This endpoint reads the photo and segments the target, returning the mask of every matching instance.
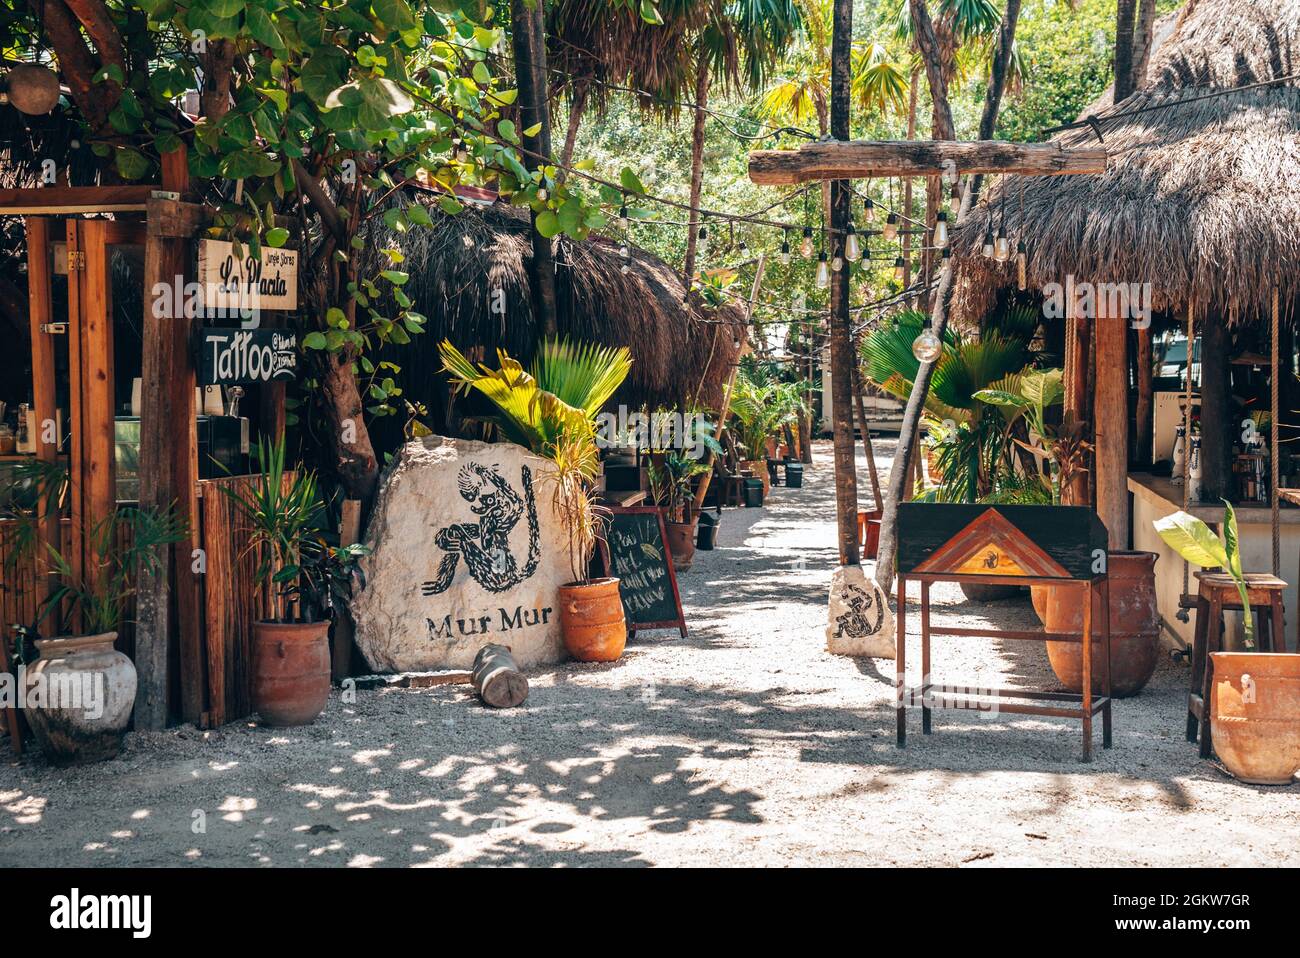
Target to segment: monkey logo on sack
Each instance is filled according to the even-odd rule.
[[[540,555],[539,524],[531,473],[527,465],[521,467],[523,495],[517,493],[499,472],[477,463],[470,463],[462,467],[457,477],[458,491],[479,521],[452,524],[435,532],[434,543],[444,552],[434,580],[423,582],[420,590],[426,597],[446,592],[451,585],[461,560],[476,583],[489,592],[498,593],[512,589],[532,576],[537,568]],[[510,549],[510,533],[527,513],[528,549],[525,561],[521,566]]]

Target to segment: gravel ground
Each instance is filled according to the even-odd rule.
[[[502,713],[484,709],[462,688],[364,691],[349,705],[335,692],[324,716],[308,729],[273,730],[248,722],[205,733],[186,726],[159,734],[132,734],[118,761],[66,771],[0,754],[0,865],[745,865],[1300,865],[1300,788],[1244,787],[1198,756],[1182,735],[1186,667],[1165,661],[1141,697],[1116,703],[1114,748],[1081,765],[1077,722],[939,710],[929,738],[913,713],[907,749],[895,748],[891,662],[833,657],[823,651],[826,589],[835,559],[834,503],[829,446],[822,442],[802,490],[777,489],[764,510],[727,510],[717,551],[700,553],[681,583],[690,637],[667,631],[640,635],[616,665],[570,664],[534,674],[527,706]],[[1041,645],[952,638],[935,642],[935,675],[950,682],[1056,688]],[[951,623],[1016,627],[1035,623],[1027,599],[976,606],[951,587],[934,588],[935,612]],[[894,446],[877,440],[883,466]]]

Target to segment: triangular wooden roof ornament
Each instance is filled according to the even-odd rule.
[[[914,569],[916,573],[1068,577],[1070,573],[994,508],[989,508]]]

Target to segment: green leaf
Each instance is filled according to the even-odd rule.
[[[280,34],[273,23],[267,11],[257,6],[250,6],[246,12],[245,25],[251,35],[260,43],[275,50],[283,49],[285,44]]]
[[[205,0],[203,6],[213,15],[222,18],[232,17],[243,11],[246,5],[244,0]]]
[[[348,66],[346,56],[334,46],[323,46],[315,51],[303,65],[299,74],[299,82],[303,91],[316,103],[323,104],[344,80]]]
[[[302,348],[309,349],[322,350],[328,347],[324,334],[318,331],[314,331],[307,334],[302,341]]]
[[[1186,561],[1207,568],[1218,567],[1229,568],[1229,559],[1226,549],[1215,533],[1201,520],[1182,510],[1154,522],[1154,529],[1166,543]]]
[[[652,25],[663,25],[664,22],[658,10],[654,0],[641,0],[639,10],[641,18],[646,22]]]
[[[136,180],[143,178],[148,174],[151,166],[150,161],[139,151],[129,147],[124,147],[117,150],[114,157],[116,169],[125,179]]]
[[[562,228],[559,221],[559,218],[555,211],[549,210],[545,210],[536,217],[536,229],[543,237],[552,238],[562,232]]]
[[[418,22],[406,0],[373,0],[372,9],[376,17],[384,24],[395,32],[404,32],[417,26]]]
[[[619,176],[621,186],[630,193],[643,194],[647,191],[638,176],[628,167],[623,167]]]
[[[397,286],[404,285],[409,279],[409,274],[405,272],[394,270],[382,270],[381,275],[390,282]]]
[[[278,248],[283,246],[290,236],[289,230],[284,228],[276,227],[267,231],[266,236],[266,241],[267,245],[273,248]]]

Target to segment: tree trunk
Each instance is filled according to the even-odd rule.
[[[703,162],[707,101],[710,84],[709,66],[707,57],[701,54],[696,69],[695,102],[692,142],[690,196],[687,243],[683,271],[683,279],[686,290],[690,290],[694,276],[698,250],[698,234],[700,226],[700,202],[702,190]]]
[[[561,158],[561,167],[566,170],[572,165],[572,157],[575,147],[577,134],[584,112],[589,92],[589,82],[584,80],[579,82],[572,96],[567,124],[565,141]]]
[[[915,139],[920,67],[914,67],[911,72],[909,82],[909,103],[906,138],[910,140]],[[903,233],[904,288],[910,288],[912,281],[911,244],[911,233]],[[903,212],[909,217],[913,215],[913,179],[909,177],[905,179],[903,206]],[[922,275],[929,275],[929,264],[930,250],[923,252]],[[914,306],[920,306],[922,296],[916,295],[912,300]]]
[[[1114,91],[1113,102],[1118,105],[1133,92],[1134,86],[1133,53],[1135,26],[1135,10],[1136,0],[1117,0],[1116,27],[1116,37],[1114,55]]]
[[[541,5],[529,6],[526,0],[511,0],[512,34],[522,129],[526,130],[538,126],[538,134],[523,137],[525,167],[535,173],[551,155],[549,110],[546,101],[546,51],[542,42]],[[533,228],[531,232],[532,252],[528,266],[532,306],[537,325],[543,336],[550,337],[557,334],[557,315],[554,255],[551,241],[536,229],[538,213],[533,211],[531,217]]]
[[[1154,25],[1156,17],[1156,0],[1140,0],[1133,38],[1132,71],[1132,85],[1134,90],[1145,81],[1152,46]]]
[[[858,565],[860,560],[857,527],[857,490],[852,402],[853,386],[853,340],[849,307],[849,269],[832,272],[829,323],[832,384],[833,432],[840,565]],[[831,134],[835,139],[848,141],[850,134],[850,88],[852,25],[852,0],[834,0],[831,66]],[[831,181],[831,233],[833,245],[842,243],[850,218],[851,192],[847,181]]]
[[[232,73],[236,50],[234,42],[226,39],[216,39],[207,41],[206,53],[202,55],[203,73],[203,87],[200,98],[201,110],[203,116],[215,122],[225,116],[230,107]]]
[[[876,580],[887,593],[892,587],[894,578],[898,504],[904,499],[909,475],[908,465],[916,451],[920,423],[935,364],[925,363],[920,366],[905,408],[896,454],[889,475],[880,534]],[[952,129],[951,113],[948,109],[947,92],[935,53],[937,44],[924,0],[909,0],[917,27],[918,43],[921,47],[933,97],[941,101],[947,116],[947,128]],[[950,261],[939,273],[932,312],[933,331],[942,339],[946,328],[948,299],[952,288],[954,272]],[[1009,0],[1004,16],[997,55],[991,70],[991,77],[1001,62],[1003,72],[1009,57],[1020,6],[1019,0]],[[1001,82],[991,81],[980,123],[981,137],[988,138],[984,131],[994,129],[1001,98]],[[971,207],[975,189],[964,189],[956,221],[963,222]]]

